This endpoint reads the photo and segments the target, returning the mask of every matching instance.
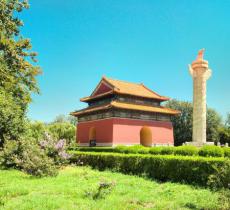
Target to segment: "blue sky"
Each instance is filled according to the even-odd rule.
[[[30,0],[31,8],[20,15],[25,25],[22,29],[23,36],[31,38],[34,51],[39,52],[38,61],[44,73],[38,78],[41,95],[34,95],[28,113],[29,118],[48,122],[53,120],[58,114],[67,114],[72,111],[84,107],[83,103],[79,102],[79,98],[89,95],[103,75],[117,79],[140,83],[142,82],[149,87],[160,94],[181,100],[192,101],[192,79],[188,72],[188,65],[196,58],[198,49],[206,48],[205,57],[209,62],[213,74],[207,84],[207,105],[215,109],[224,116],[230,109],[230,0],[208,0],[196,1],[170,0],[166,1],[158,0],[72,0],[65,1],[59,0],[48,0],[44,1]]]

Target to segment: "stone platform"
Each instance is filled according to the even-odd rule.
[[[205,145],[214,145],[214,142],[203,142],[205,143],[197,142],[185,142],[185,145],[190,145],[198,147],[201,147]]]

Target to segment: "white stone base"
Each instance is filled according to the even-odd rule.
[[[97,143],[96,146],[99,147],[110,147],[114,145],[111,143]],[[89,147],[89,143],[79,143],[78,145],[82,147]]]
[[[207,142],[203,143],[199,142],[185,142],[185,145],[190,145],[198,147],[201,147],[205,145],[214,145],[214,142]]]
[[[114,147],[122,145],[127,146],[141,145],[139,144],[120,144],[104,143],[98,143],[97,142],[96,147]],[[151,148],[152,147],[159,146],[174,146],[174,145],[169,143],[167,144],[152,144]],[[89,143],[79,143],[78,145],[81,147],[89,147]]]

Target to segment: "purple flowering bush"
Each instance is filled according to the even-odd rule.
[[[66,151],[66,143],[65,139],[63,139],[57,140],[51,137],[52,136],[48,134],[50,133],[45,133],[44,138],[45,139],[39,142],[39,143],[42,150],[44,150],[48,157],[52,158],[53,159],[55,164],[58,165],[62,165],[68,163],[70,156]]]
[[[45,176],[53,176],[57,175],[59,167],[64,164],[67,164],[70,156],[66,151],[66,142],[64,139],[58,140],[54,139],[46,132],[43,140],[38,143],[35,139],[20,139],[15,141],[13,140],[7,140],[4,145],[4,146],[0,151],[0,166],[6,168],[15,168],[24,171],[29,174],[40,177]]]
[[[57,168],[59,168],[55,165],[55,161],[52,158],[48,157],[44,150],[35,142],[31,140],[27,140],[21,139],[16,141],[14,140],[7,140],[4,145],[3,149],[0,152],[0,166],[6,168],[12,168],[19,169],[31,175],[40,177],[47,176],[53,176],[57,175],[58,171]]]

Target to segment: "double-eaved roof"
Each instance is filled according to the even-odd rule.
[[[112,101],[112,102],[99,106],[96,106],[88,107],[84,109],[77,111],[73,112],[72,115],[77,116],[94,112],[102,110],[106,110],[112,108],[122,109],[129,110],[133,110],[146,112],[159,113],[167,114],[172,115],[178,114],[181,112],[172,109],[160,106],[158,107],[149,106],[145,105],[133,104],[121,102],[116,101]]]
[[[153,99],[159,101],[159,102],[169,100],[169,97],[162,96],[153,91],[148,88],[143,84],[138,84],[117,80],[107,78],[103,77],[100,82],[90,96],[82,98],[81,101],[86,102],[94,101],[95,100],[106,97],[106,96],[115,94],[132,96],[149,99]],[[113,100],[107,103],[95,106],[90,106],[84,109],[77,111],[71,113],[72,115],[77,116],[108,109],[112,108],[139,111],[157,113],[162,113],[172,115],[179,114],[180,112],[175,110],[160,106],[156,106],[148,105],[138,104],[123,102]]]
[[[129,82],[122,81],[113,79],[108,79],[110,78],[103,77],[102,79],[96,88],[90,96],[82,98],[81,101],[85,101],[83,102],[89,101],[96,98],[102,97],[106,95],[113,94],[117,94],[135,96],[145,98],[154,99],[162,101],[170,100],[168,99],[170,98],[162,96],[153,91],[148,88],[143,84],[137,84]],[[110,88],[110,90],[106,92],[99,94],[95,94],[102,83],[103,83],[109,86]]]

